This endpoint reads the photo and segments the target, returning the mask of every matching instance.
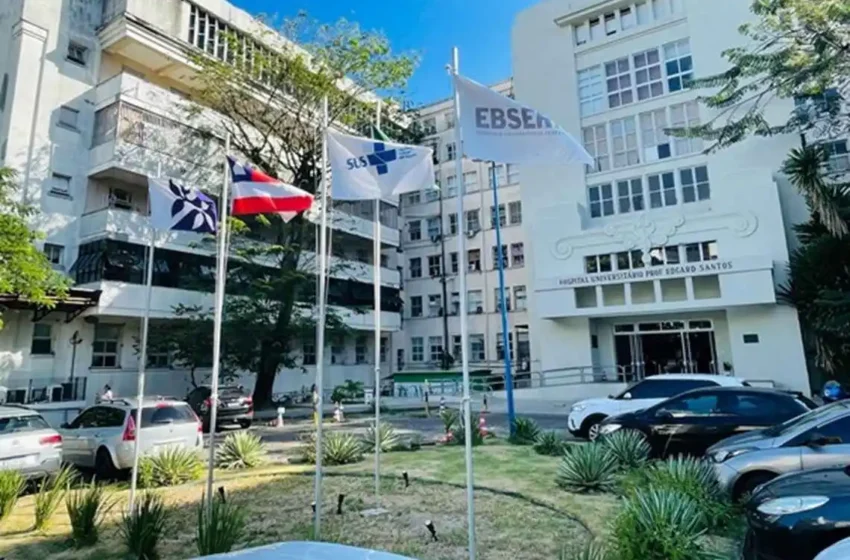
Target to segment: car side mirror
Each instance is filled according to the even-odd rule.
[[[673,417],[673,413],[668,410],[659,410],[661,411],[657,411],[655,416],[658,418],[665,419],[672,419]]]
[[[626,393],[622,395],[622,399],[626,400],[630,400],[632,399],[632,395],[630,392],[626,392]]]
[[[613,394],[609,394],[607,398],[611,399],[615,399],[616,398]]]

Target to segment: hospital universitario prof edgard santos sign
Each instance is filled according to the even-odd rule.
[[[621,271],[599,273],[559,278],[557,287],[566,288],[571,288],[604,284],[678,278],[692,276],[700,276],[732,272],[735,268],[732,261],[727,260],[712,261],[677,265],[657,266]]]

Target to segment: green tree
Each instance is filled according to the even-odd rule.
[[[265,172],[316,194],[321,178],[321,144],[320,117],[323,98],[329,98],[329,120],[365,132],[375,112],[374,91],[386,96],[401,93],[417,62],[414,56],[393,53],[385,36],[365,31],[344,20],[334,25],[316,25],[303,14],[277,27],[265,26],[248,35],[226,33],[226,48],[220,58],[199,52],[192,57],[197,71],[194,105],[187,118],[206,134],[231,138],[231,151]],[[275,216],[233,222],[232,254],[228,267],[228,296],[225,306],[226,359],[232,366],[257,373],[254,399],[258,407],[270,403],[275,376],[281,368],[298,366],[293,354],[295,342],[315,336],[316,278],[306,253],[316,249],[316,225],[302,216],[287,223]],[[397,103],[385,102],[385,129],[393,136],[404,133],[395,123],[403,120]],[[226,118],[211,123],[204,120],[202,108],[210,108]],[[341,330],[342,319],[329,312],[328,330]],[[261,239],[263,244],[250,243]]]
[[[0,294],[13,294],[39,305],[49,308],[55,306],[56,299],[66,297],[69,284],[68,279],[53,270],[47,257],[33,244],[42,237],[28,226],[29,222],[37,213],[37,209],[16,201],[16,190],[15,173],[9,168],[0,168]],[[0,329],[3,325],[2,316],[0,312]]]

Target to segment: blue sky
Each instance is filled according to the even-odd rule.
[[[486,85],[511,76],[510,33],[515,14],[540,0],[374,0],[355,2],[348,0],[230,0],[236,5],[254,14],[272,14],[284,17],[293,16],[300,10],[305,10],[318,21],[332,23],[342,17],[358,22],[363,29],[384,31],[396,51],[416,51],[421,57],[420,65],[410,83],[409,96],[418,105],[450,96],[450,85],[444,68],[449,61],[453,45],[459,47],[461,73]]]

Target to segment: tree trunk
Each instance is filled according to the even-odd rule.
[[[254,405],[256,410],[272,406],[273,389],[278,367],[277,360],[271,359],[269,346],[264,342],[261,346],[260,350],[261,354],[260,365],[256,380],[253,397]]]

